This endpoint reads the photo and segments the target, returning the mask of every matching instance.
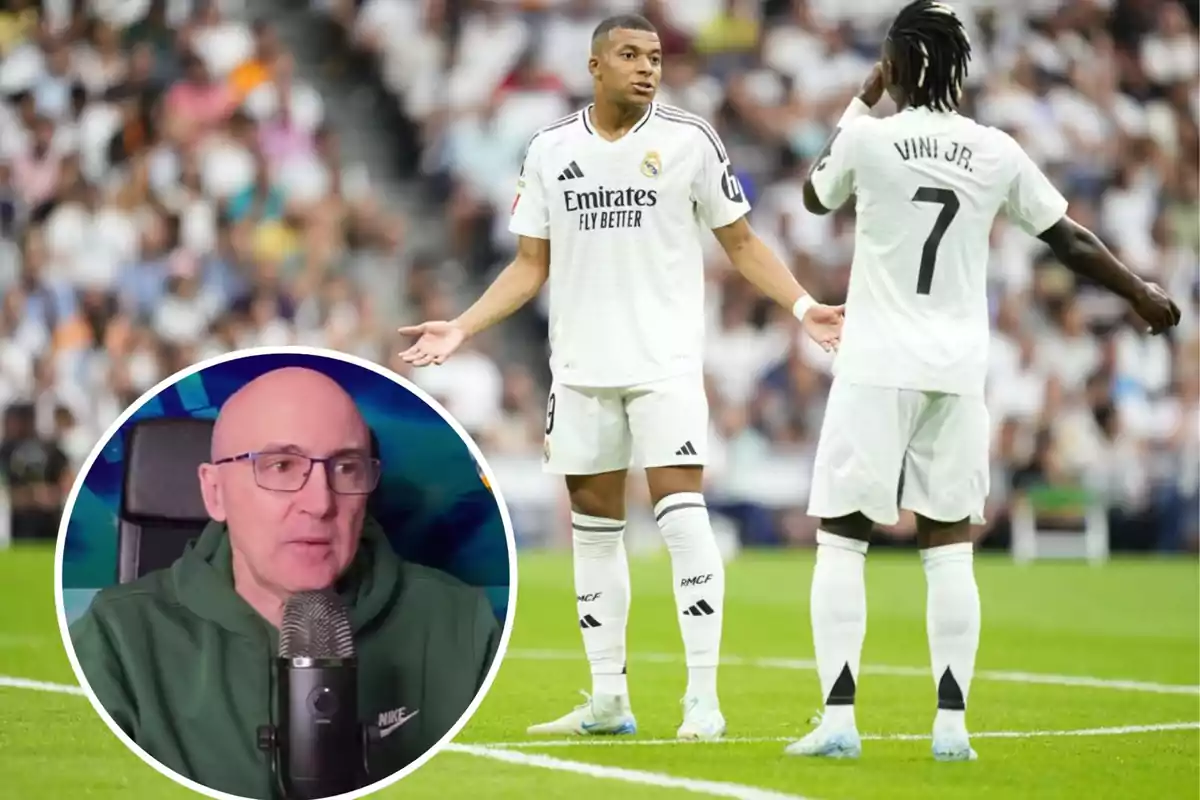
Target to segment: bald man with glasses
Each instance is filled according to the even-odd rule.
[[[358,654],[359,719],[379,725],[380,735],[370,746],[371,782],[394,773],[429,749],[458,721],[480,689],[498,648],[500,630],[485,594],[444,573],[400,560],[377,522],[366,513],[367,499],[380,480],[381,464],[371,453],[369,430],[351,397],[335,382],[312,369],[286,368],[265,374],[243,387],[224,404],[213,429],[211,461],[200,466],[198,477],[211,524],[171,567],[101,591],[71,631],[75,652],[92,691],[116,724],[140,747],[171,770],[213,789],[256,799],[274,796],[268,757],[257,746],[257,727],[279,721],[272,704],[277,677],[273,672],[284,605],[295,592],[333,589],[347,606]]]

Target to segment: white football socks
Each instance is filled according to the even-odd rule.
[[[932,669],[938,702],[935,730],[965,730],[965,710],[973,675],[980,634],[981,620],[980,598],[973,570],[973,543],[966,542],[925,549],[921,554],[927,581],[927,623]]]
[[[869,543],[818,530],[816,538],[818,546],[811,588],[810,608],[815,652],[822,694],[825,704],[823,723],[840,728],[856,728],[854,709],[866,624],[865,558]]]
[[[724,563],[712,530],[704,497],[699,493],[676,493],[663,498],[655,505],[654,512],[672,562],[674,591],[688,670],[687,697],[717,697],[717,676],[722,632],[725,585]]]
[[[575,584],[579,621],[585,650],[590,664],[595,695],[627,695],[626,662],[626,632],[630,603],[630,577],[624,539],[625,525],[624,521],[573,513],[572,517]]]

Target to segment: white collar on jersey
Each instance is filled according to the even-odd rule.
[[[625,135],[626,136],[636,132],[646,125],[648,121],[652,118],[659,104],[656,99],[648,106],[644,115]],[[587,105],[580,113],[580,120],[584,127],[590,135],[597,135],[590,119],[591,110],[593,109],[594,103]]]

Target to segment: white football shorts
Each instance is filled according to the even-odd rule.
[[[990,487],[989,451],[990,423],[983,397],[854,384],[835,379],[829,396],[815,459],[808,513],[814,517],[834,518],[860,512],[880,525],[896,524],[901,508],[936,521],[954,522],[968,517],[975,525],[984,523],[984,510]]]
[[[630,387],[604,388],[568,386],[555,382],[548,397],[544,446],[544,472],[565,475],[590,475],[636,467],[705,465],[709,419],[708,405],[702,373],[696,372]]]

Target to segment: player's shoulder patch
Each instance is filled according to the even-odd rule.
[[[710,123],[700,116],[668,104],[656,104],[653,118],[672,125],[686,126],[701,133],[714,149],[720,162],[724,163],[728,161],[728,157],[720,137]]]

